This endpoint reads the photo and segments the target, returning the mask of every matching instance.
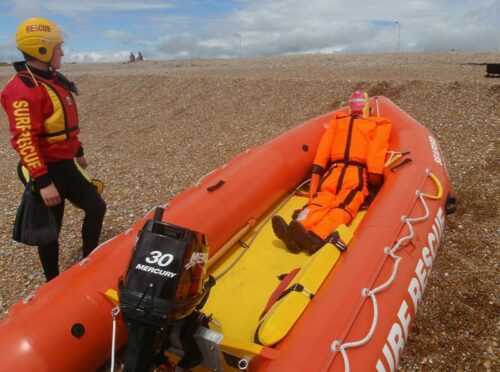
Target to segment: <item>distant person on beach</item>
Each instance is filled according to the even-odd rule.
[[[136,58],[133,52],[130,52],[129,58],[129,62],[135,62]]]
[[[137,56],[136,61],[143,61],[143,56],[141,52],[142,51],[139,51]]]
[[[63,38],[59,27],[48,19],[40,18],[30,18],[21,23],[16,32],[16,46],[23,53],[24,61],[14,63],[16,74],[7,84],[1,94],[0,101],[7,115],[12,136],[11,143],[14,149],[19,154],[21,163],[29,172],[29,177],[33,183],[35,191],[54,215],[60,232],[64,212],[65,198],[85,212],[82,229],[83,247],[83,257],[87,256],[97,247],[107,206],[96,189],[77,168],[77,164],[84,169],[88,166],[82,145],[78,138],[79,130],[79,122],[75,100],[72,93],[78,94],[76,86],[57,70],[61,67]],[[59,244],[57,239],[37,248],[47,282],[59,274]]]
[[[349,113],[342,112],[336,113],[321,139],[313,162],[309,196],[309,201],[292,222],[288,225],[282,217],[277,215],[272,218],[272,225],[276,236],[282,240],[290,251],[296,253],[303,251],[312,254],[328,242],[333,243],[342,250],[346,248],[335,230],[340,224],[347,224],[354,218],[368,194],[368,183],[379,186],[383,183],[383,169],[392,125],[389,119],[370,115],[368,97],[364,91],[356,91],[349,97]]]

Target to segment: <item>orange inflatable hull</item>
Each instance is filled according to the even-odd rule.
[[[390,150],[410,151],[411,163],[386,172],[384,185],[359,227],[347,251],[328,275],[311,303],[284,339],[273,347],[265,347],[250,361],[249,370],[268,371],[341,371],[349,368],[356,371],[377,370],[395,370],[431,271],[434,258],[442,239],[445,218],[446,198],[450,191],[450,182],[438,145],[432,134],[386,98],[378,97],[372,104],[372,109],[393,121]],[[0,371],[87,371],[94,370],[110,359],[112,330],[111,313],[114,306],[104,294],[110,288],[116,288],[119,277],[124,275],[137,234],[151,213],[127,231],[104,243],[85,260],[77,264],[12,307],[7,318],[0,322]],[[279,200],[308,176],[317,144],[331,117],[331,113],[311,120],[259,147],[241,154],[224,166],[216,170],[167,204],[163,220],[207,234],[211,257],[233,236],[253,220],[257,220]],[[117,330],[117,348],[126,343],[125,325],[119,320]],[[433,196],[441,191],[442,197],[428,198],[420,195]]]

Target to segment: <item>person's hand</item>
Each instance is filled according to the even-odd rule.
[[[77,157],[76,160],[78,164],[81,168],[86,169],[88,167],[88,163],[85,157],[86,156],[79,156],[81,157]]]
[[[40,194],[46,206],[50,207],[55,206],[61,203],[61,199],[59,193],[57,189],[53,183],[50,184],[50,185],[40,189]]]

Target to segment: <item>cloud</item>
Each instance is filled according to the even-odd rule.
[[[104,38],[118,41],[123,44],[131,44],[135,37],[132,33],[113,29],[107,29],[102,35]]]
[[[0,42],[0,62],[11,62],[19,59],[21,55],[21,54],[17,49],[14,41],[12,37],[10,37]]]
[[[400,51],[446,51],[450,50],[477,51],[487,51],[498,50],[500,42],[500,0],[405,0],[387,0],[347,2],[343,0],[240,0],[215,1],[147,0],[143,3],[132,1],[113,1],[91,0],[83,2],[64,0],[47,0],[41,3],[30,0],[16,0],[10,13],[24,14],[35,9],[65,17],[66,29],[69,34],[68,45],[79,50],[89,50],[86,58],[110,58],[129,49],[147,49],[151,59],[222,57],[237,57],[241,51],[243,56],[256,56],[260,55],[329,52],[357,53],[374,52],[395,52],[399,43]],[[80,41],[85,36],[94,43],[90,46]],[[96,48],[118,51],[95,53]],[[7,58],[7,53],[0,51],[0,60]]]
[[[9,13],[12,16],[19,19],[23,19],[29,17],[33,17],[37,15],[42,13],[43,8],[41,3],[35,0],[19,0],[17,1],[11,2],[12,7]]]
[[[45,13],[49,13],[69,17],[80,17],[84,15],[97,15],[106,12],[122,12],[148,10],[165,10],[173,7],[172,3],[159,0],[155,1],[151,0],[133,1],[111,0],[104,1],[98,0],[75,1],[61,0],[46,0],[42,2],[34,0],[17,0],[11,1],[12,7],[11,15],[23,18],[24,17],[38,15]]]
[[[214,57],[224,55],[237,55],[239,46],[233,35],[237,33],[241,35],[243,54],[247,56],[275,54],[306,53],[339,51],[348,53],[365,52],[391,52],[396,50],[398,42],[398,20],[400,29],[400,50],[404,51],[493,50],[498,48],[499,38],[492,36],[500,34],[499,12],[491,12],[500,8],[499,2],[494,0],[478,0],[472,3],[464,0],[408,0],[403,4],[393,0],[363,1],[347,3],[343,0],[310,0],[306,1],[292,0],[241,0],[243,7],[214,22],[208,23],[200,32],[188,32],[157,39],[159,53],[175,58],[180,54],[190,57]]]
[[[110,62],[123,62],[128,61],[129,55],[129,51],[105,52],[90,52],[76,51],[72,51],[65,54],[65,63],[87,63]]]

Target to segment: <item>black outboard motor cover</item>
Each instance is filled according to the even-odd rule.
[[[208,256],[208,247],[204,235],[185,228],[162,222],[158,212],[163,213],[163,209],[158,209],[154,220],[147,221],[140,233],[132,254],[125,280],[121,285],[119,297],[122,315],[125,321],[157,328],[164,328],[168,322],[180,319],[190,314],[203,299],[205,292],[204,286]]]

